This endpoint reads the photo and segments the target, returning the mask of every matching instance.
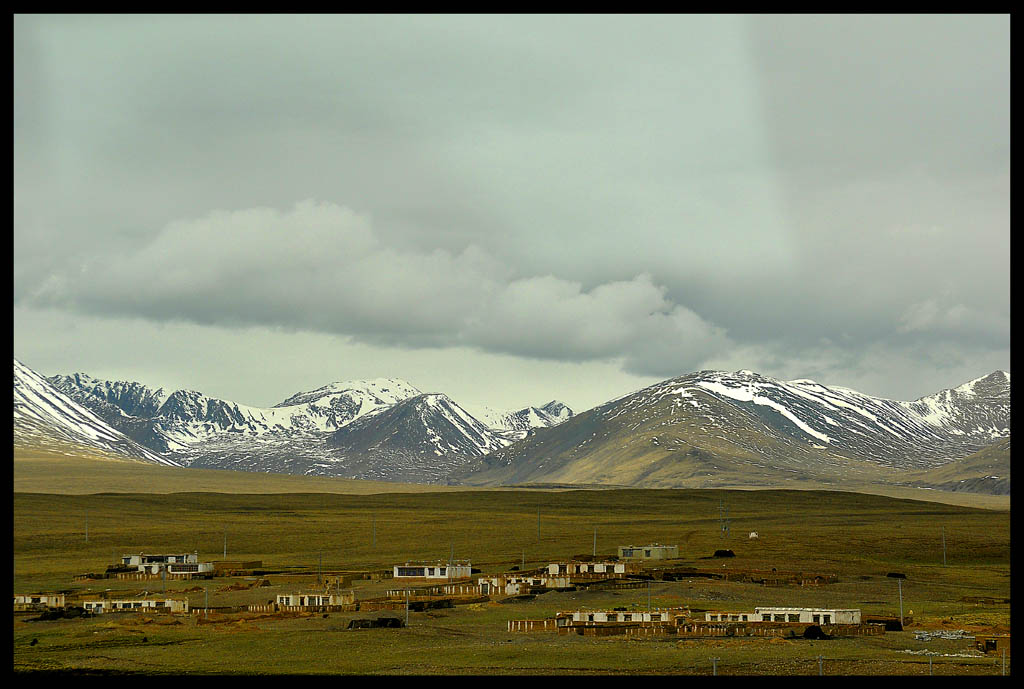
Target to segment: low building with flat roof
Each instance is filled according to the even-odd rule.
[[[133,597],[116,599],[95,597],[82,599],[82,607],[87,611],[96,614],[115,612],[155,612],[188,613],[189,607],[187,598],[155,597],[148,596],[144,597]]]
[[[738,612],[710,611],[705,614],[705,621],[720,622],[781,622],[823,625],[846,624],[861,624],[861,611],[857,609],[833,609],[782,607],[755,607],[753,612]]]
[[[619,546],[618,551],[619,559],[651,560],[664,559],[675,559],[679,557],[677,545],[663,545],[655,543],[655,544],[640,546]]]
[[[32,611],[65,608],[65,594],[61,593],[35,593],[33,594],[14,594],[13,604],[15,612]]]
[[[286,607],[316,607],[350,605],[356,602],[354,591],[344,591],[331,593],[320,591],[315,592],[302,592],[277,595],[276,601],[279,606]]]
[[[572,585],[569,575],[556,575],[546,574],[505,574],[479,577],[476,582],[482,595],[517,595],[526,594],[535,589],[569,589]]]
[[[638,562],[604,561],[585,562],[579,561],[549,563],[547,567],[547,573],[551,575],[593,575],[597,574],[609,576],[635,574],[641,572],[641,566]]]
[[[468,561],[448,562],[440,561],[435,563],[407,562],[402,565],[394,565],[393,570],[393,579],[403,579],[451,580],[469,578],[472,573],[472,566]]]
[[[139,553],[139,554],[124,554],[120,560],[121,567],[134,567],[141,573],[154,575],[164,573],[170,576],[188,577],[194,575],[212,575],[215,567],[213,562],[200,562],[197,553],[192,553],[154,554]]]

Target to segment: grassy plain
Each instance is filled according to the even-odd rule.
[[[280,486],[279,477],[234,475],[185,487],[193,470],[174,470],[137,492],[28,492],[18,488],[18,475],[38,481],[37,469],[16,460],[13,505],[14,591],[164,588],[162,582],[72,581],[76,573],[101,570],[121,552],[198,550],[202,559],[222,559],[226,533],[228,559],[260,559],[268,569],[306,566],[305,575],[270,575],[271,587],[221,592],[232,580],[166,583],[166,592],[189,596],[192,606],[260,603],[313,583],[320,561],[324,571],[384,568],[406,560],[468,558],[485,573],[507,571],[514,565],[531,567],[593,551],[596,528],[598,554],[613,555],[618,545],[655,542],[679,544],[682,564],[729,569],[754,568],[838,573],[840,582],[819,588],[776,588],[707,579],[653,583],[650,590],[548,593],[518,604],[485,603],[413,614],[406,629],[346,630],[347,620],[378,613],[337,613],[299,617],[217,615],[178,618],[129,614],[82,620],[32,621],[15,615],[13,651],[15,671],[62,670],[155,674],[711,674],[713,657],[719,674],[817,675],[820,655],[824,674],[929,674],[928,651],[936,674],[1001,674],[1000,658],[970,656],[970,641],[915,642],[913,629],[1009,629],[1009,604],[977,605],[964,597],[1010,598],[1010,512],[854,493],[803,491],[659,490],[436,490],[415,492],[344,492],[342,483],[313,479],[273,493],[244,489],[242,483],[262,478],[265,486]],[[538,619],[566,609],[653,605],[741,611],[768,604],[859,608],[868,613],[899,613],[899,588],[888,572],[905,573],[902,589],[904,612],[913,611],[914,625],[899,634],[827,641],[631,639],[507,633],[508,619]],[[393,582],[357,581],[359,599],[379,594]],[[730,536],[720,534],[720,506],[728,508]],[[715,548],[732,548],[736,558],[710,559]],[[64,463],[53,459],[52,485],[59,485]]]

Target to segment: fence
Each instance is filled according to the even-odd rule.
[[[281,612],[297,613],[302,612],[324,613],[337,612],[349,612],[356,611],[360,609],[358,604],[354,603],[353,604],[308,606],[265,604],[249,604],[246,608],[248,612],[264,612],[268,613]]]
[[[133,572],[119,572],[114,575],[117,580],[177,580],[208,579],[213,578],[213,572],[205,573],[168,573],[165,575],[137,571]]]
[[[680,625],[677,629],[677,635],[693,638],[708,637],[782,637],[803,636],[807,629],[815,625],[796,623],[707,624],[694,623]],[[886,634],[884,625],[868,624],[854,625],[820,625],[821,632],[829,636],[873,636]]]
[[[587,589],[600,590],[633,589],[645,588],[649,585],[647,581],[611,580],[606,581],[598,581],[590,583],[580,583],[579,585]]]
[[[508,620],[508,632],[557,631],[556,620],[552,619],[542,619],[540,620]]]
[[[651,625],[649,626],[640,626],[627,628],[625,632],[627,637],[643,637],[656,636],[675,635],[677,631],[676,627],[672,625]]]
[[[390,589],[386,591],[386,597],[404,598],[407,592],[411,598],[424,598],[440,596],[470,596],[479,597],[481,595],[481,587],[477,584],[454,584],[450,585],[442,585],[426,587]]]

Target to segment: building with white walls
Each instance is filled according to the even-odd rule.
[[[82,606],[87,611],[96,614],[115,612],[155,612],[186,613],[190,610],[187,598],[152,597],[134,598],[113,599],[101,598],[87,598],[82,601]]]
[[[395,565],[393,569],[393,578],[402,579],[451,580],[469,578],[472,573],[471,563],[467,561],[449,562],[424,563],[420,562],[407,562],[402,565]]]
[[[861,624],[861,611],[857,609],[833,609],[778,607],[755,607],[753,612],[740,612],[710,611],[705,614],[705,621],[720,622],[780,622],[825,625],[838,624]]]
[[[675,559],[679,557],[677,545],[663,545],[655,543],[655,544],[640,546],[619,546],[618,551],[618,555],[619,559],[646,560]]]

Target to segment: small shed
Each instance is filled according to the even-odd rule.
[[[33,594],[14,594],[13,605],[14,603],[14,611],[30,611],[63,608],[65,605],[65,595],[62,593],[37,593]]]
[[[1010,656],[1010,634],[982,635],[976,633],[975,638],[976,648],[985,653],[991,653],[1000,654],[1005,650],[1006,656]]]
[[[651,560],[662,559],[675,559],[679,557],[678,545],[663,545],[655,543],[650,545],[640,546],[619,546],[618,551],[618,555],[619,559]]]

